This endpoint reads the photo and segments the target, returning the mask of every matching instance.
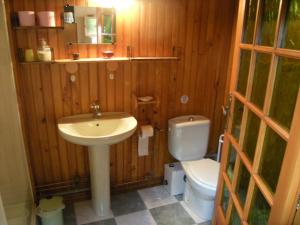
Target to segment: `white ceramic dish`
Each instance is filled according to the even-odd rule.
[[[143,97],[138,97],[138,100],[144,102],[148,102],[154,99],[152,96],[145,96]]]

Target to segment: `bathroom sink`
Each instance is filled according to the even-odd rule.
[[[115,144],[124,140],[131,136],[134,132],[137,126],[137,122],[135,118],[126,113],[104,113],[98,118],[94,118],[92,114],[82,114],[63,118],[58,121],[58,128],[60,133],[63,138],[72,143],[82,145],[88,146],[101,145],[108,145]]]
[[[81,145],[88,146],[89,161],[91,184],[91,196],[92,194],[91,204],[92,214],[88,214],[89,216],[93,215],[93,218],[97,218],[99,220],[112,217],[112,212],[110,208],[110,179],[109,175],[110,169],[110,158],[109,146],[120,142],[130,137],[135,132],[137,125],[137,120],[132,116],[126,113],[101,113],[101,116],[95,118],[93,114],[84,114],[66,117],[63,118],[58,121],[58,129],[61,136],[66,140],[72,143]]]

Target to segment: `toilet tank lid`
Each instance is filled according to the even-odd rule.
[[[187,125],[203,123],[209,123],[209,119],[203,116],[199,115],[184,115],[186,116],[181,116],[173,118],[169,120],[169,124],[176,125]]]

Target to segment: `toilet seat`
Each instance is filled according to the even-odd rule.
[[[183,161],[181,162],[184,170],[188,178],[191,180],[192,184],[195,184],[198,188],[203,187],[207,189],[212,191],[216,191],[218,180],[219,173],[220,163],[210,159],[200,159],[202,160],[190,161]]]

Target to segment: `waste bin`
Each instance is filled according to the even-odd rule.
[[[37,209],[37,213],[40,218],[41,218],[42,224],[43,225],[62,225],[64,224],[63,219],[63,210],[65,207],[64,203],[63,202],[63,198],[61,197],[56,196],[54,197],[40,200],[39,205]]]

